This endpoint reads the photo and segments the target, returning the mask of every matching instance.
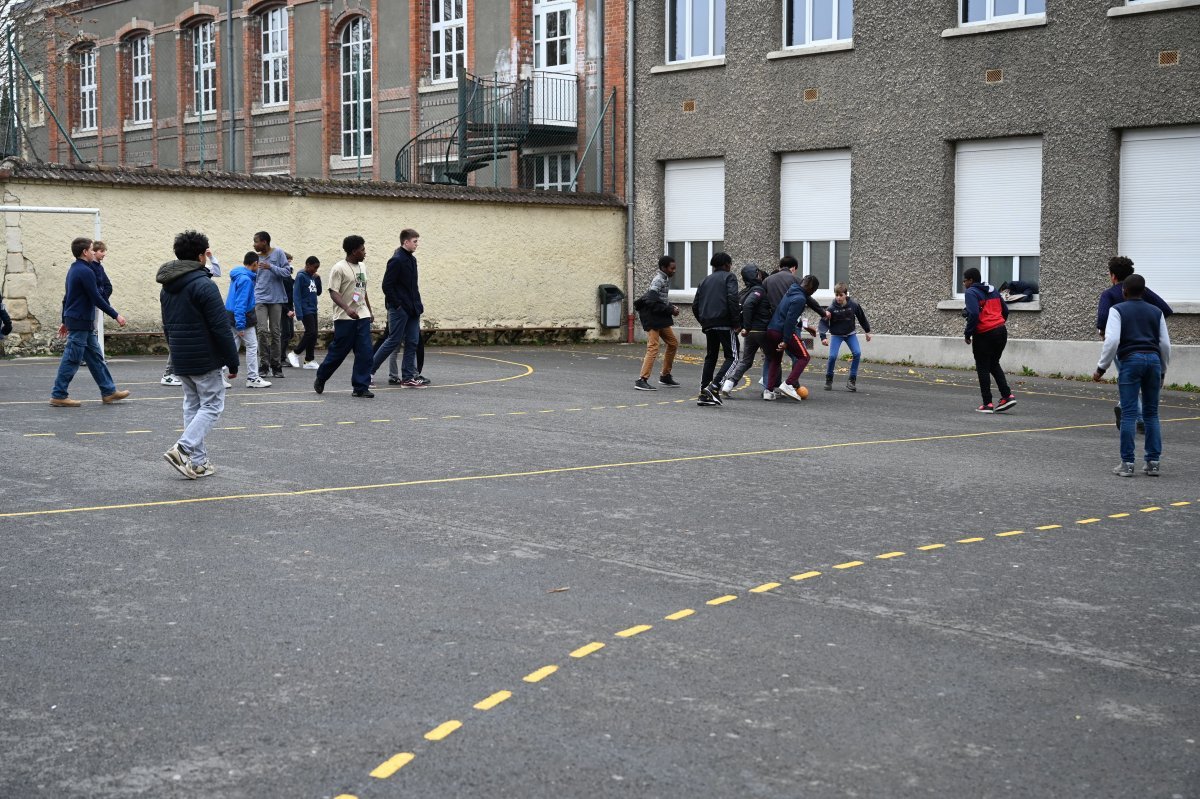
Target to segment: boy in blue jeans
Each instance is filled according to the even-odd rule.
[[[868,343],[871,339],[870,326],[865,314],[857,302],[848,297],[847,287],[845,283],[838,283],[834,285],[835,301],[828,307],[829,319],[822,319],[819,324],[819,332],[822,345],[831,347],[827,365],[824,390],[832,390],[834,371],[841,344],[845,343],[851,351],[852,358],[847,390],[855,393],[857,373],[861,359],[861,350],[855,329],[856,321],[862,326]]]

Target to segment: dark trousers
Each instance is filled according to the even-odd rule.
[[[807,366],[811,357],[799,336],[794,330],[785,337],[779,331],[769,330],[766,333],[766,350],[768,362],[768,380],[766,388],[773,391],[778,388],[782,381],[782,370],[781,366],[783,351],[787,352],[794,358],[791,370],[786,382],[794,387],[798,385],[799,378]],[[780,342],[786,346],[784,350],[779,349]]]
[[[295,330],[294,317],[288,316],[287,313],[290,308],[285,307],[281,320],[280,329],[281,327],[281,352],[289,348],[291,340],[293,339]]]
[[[303,351],[305,355],[304,361],[312,361],[315,356],[315,346],[318,335],[318,326],[316,314],[308,314],[303,317],[304,333],[298,344],[294,349],[293,352],[298,355]]]
[[[334,337],[325,357],[317,371],[317,378],[323,382],[327,382],[352,350],[354,354],[352,377],[352,386],[355,391],[364,391],[369,389],[371,378],[372,348],[371,337],[371,319],[356,319],[334,320]]]
[[[419,336],[416,353],[416,364],[417,374],[421,374],[423,370],[425,351],[425,340],[424,336]],[[385,328],[380,338],[376,339],[373,345],[373,355],[377,353],[390,336],[390,327],[385,324]]]
[[[1000,360],[1007,343],[1007,333],[1006,326],[1002,325],[984,333],[977,333],[972,336],[972,350],[976,365],[983,404],[991,403],[993,399],[991,391],[991,378],[995,380],[1001,399],[1008,397],[1011,393],[1004,373],[1000,365]]]
[[[727,373],[737,363],[737,347],[731,330],[706,330],[707,350],[702,372],[701,389],[705,388],[715,381],[719,384],[724,380]],[[723,353],[724,360],[720,369],[714,374],[719,353]]]

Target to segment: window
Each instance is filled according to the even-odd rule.
[[[77,53],[75,58],[78,71],[79,110],[77,130],[82,131],[96,131],[98,126],[97,117],[97,94],[96,49],[87,49]]]
[[[346,26],[341,36],[341,82],[342,142],[341,153],[343,158],[371,157],[373,151],[371,74],[372,70],[372,44],[370,23],[365,17],[357,17]]]
[[[150,36],[146,35],[129,40],[132,114],[132,121],[136,124],[144,124],[153,121],[152,100],[152,76]]]
[[[1137,273],[1144,276],[1150,288],[1170,302],[1200,302],[1200,134],[1200,126],[1153,128],[1125,131],[1121,140],[1118,243],[1119,253],[1133,259]]]
[[[782,158],[780,173],[780,229],[782,254],[796,256],[803,274],[812,274],[820,280],[819,295],[832,297],[832,287],[837,282],[849,282],[850,232],[850,187],[851,155],[849,150],[823,151],[785,154]]]
[[[215,25],[211,22],[205,22],[193,28],[191,32],[193,47],[193,109],[197,115],[216,114],[217,107]]]
[[[466,39],[465,6],[466,0],[432,0],[431,27],[431,78],[434,83],[456,80],[459,74],[465,67]]]
[[[24,113],[23,118],[27,126],[34,127],[45,124],[45,106],[38,91],[43,89],[44,82],[42,73],[33,73],[31,83],[28,79],[23,82],[22,87]],[[17,79],[21,80],[23,74],[17,73]]]
[[[1039,283],[1040,253],[1041,163],[1042,143],[1040,138],[1014,138],[963,142],[957,146],[955,182],[955,258],[954,294],[959,297],[963,294],[962,273],[969,267],[979,268],[984,281],[997,285],[1014,279]]]
[[[529,157],[533,164],[533,188],[541,190],[556,191],[569,191],[576,164],[574,152],[537,155]]]
[[[725,54],[725,10],[726,0],[667,0],[668,19],[667,34],[667,62],[677,62],[719,56]]]
[[[848,41],[852,38],[853,0],[784,0],[784,47],[796,47],[823,42]]]
[[[664,187],[664,233],[666,252],[676,259],[677,269],[671,288],[690,291],[697,288],[710,271],[709,262],[713,254],[724,249],[724,163],[720,158],[669,162],[665,166]]]
[[[262,72],[262,106],[268,106],[286,104],[289,98],[288,49],[288,11],[282,7],[269,10],[261,16],[262,41],[261,50]]]
[[[534,0],[534,69],[565,70],[573,65],[575,44],[574,27],[574,17],[575,5],[574,0],[565,3],[552,0]]]
[[[1046,10],[1046,0],[960,0],[961,6],[960,23],[965,24],[982,23],[1024,17],[1044,15]]]

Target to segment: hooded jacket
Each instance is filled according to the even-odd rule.
[[[693,300],[693,312],[702,329],[730,329],[740,327],[741,314],[737,279],[730,270],[716,270],[706,277],[697,290]]]
[[[781,334],[785,338],[794,331],[801,315],[806,307],[814,306],[816,312],[823,314],[824,310],[807,294],[799,284],[793,283],[785,294],[775,311],[768,326],[768,330],[773,330]]]
[[[252,314],[256,306],[254,292],[257,274],[243,265],[234,268],[230,273],[230,287],[224,308],[233,316],[233,325],[239,332],[256,325],[256,320]]]
[[[969,337],[977,333],[985,333],[1005,325],[1010,310],[993,286],[985,282],[980,282],[974,284],[964,292],[965,309],[963,313],[967,320],[963,337]]]
[[[773,307],[768,298],[762,281],[758,276],[760,270],[756,265],[750,264],[743,267],[742,272],[742,277],[746,287],[741,294],[741,326],[744,330],[762,332],[766,330],[773,313]]]
[[[193,376],[205,374],[226,366],[233,375],[238,371],[238,355],[221,296],[207,269],[197,261],[175,260],[164,264],[158,271],[155,281],[161,284],[160,301],[163,325],[171,353],[174,374]]]

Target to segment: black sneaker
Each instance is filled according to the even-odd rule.
[[[321,377],[316,377],[313,384],[314,390],[317,394],[322,394],[325,386],[326,381],[320,378]]]
[[[856,392],[857,390],[855,377],[851,377],[848,381],[847,386],[847,390],[851,392]],[[1001,410],[998,407],[997,410]],[[1003,405],[1003,402],[1000,404]]]
[[[639,378],[635,383],[634,386],[636,390],[647,391],[654,391],[658,389],[654,386],[650,385],[647,380],[643,378]]]
[[[353,391],[352,396],[362,398],[374,398],[375,394],[368,389],[358,390]]]
[[[723,405],[723,401],[721,397],[720,384],[712,383],[707,387],[707,391],[715,401],[717,405]]]
[[[400,378],[396,377],[389,377],[388,382],[389,385],[402,385],[404,381]]]
[[[828,375],[825,377],[824,390],[828,391],[832,391],[833,385],[833,377]]]
[[[699,394],[697,400],[697,405],[702,407],[711,406],[718,406],[722,403],[707,389],[702,389]]]
[[[1015,405],[1017,402],[1014,395],[1010,394],[1010,395],[1000,400],[999,404],[996,405],[994,409],[996,413],[1000,413],[1006,411]]]
[[[425,386],[431,386],[431,381],[427,378],[420,374],[417,374],[413,379],[418,382]]]
[[[658,379],[659,384],[670,387],[679,387],[681,384],[674,380],[671,374],[661,374]]]
[[[274,379],[276,378],[281,379],[286,378],[281,368],[279,369],[272,370],[272,378]]]

